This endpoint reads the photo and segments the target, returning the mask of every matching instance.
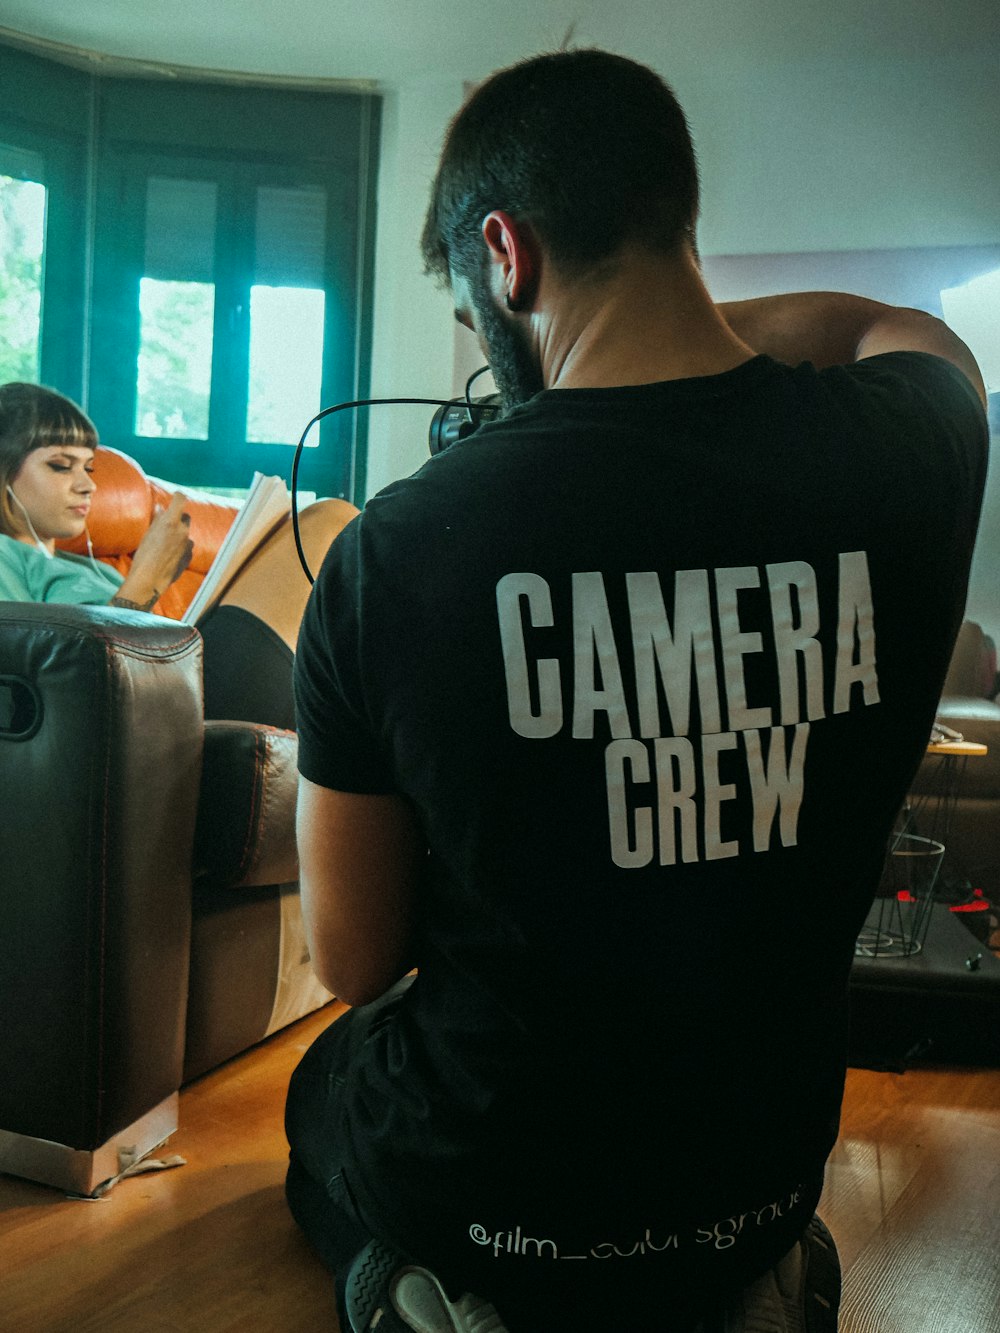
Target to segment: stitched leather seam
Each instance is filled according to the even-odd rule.
[[[108,844],[110,797],[112,727],[105,726],[104,773],[100,828],[100,899],[97,1004],[97,1074],[95,1094],[95,1132],[102,1121],[104,1098],[104,1023],[105,1019],[108,894]],[[103,666],[105,677],[109,682],[113,676],[113,657],[109,646],[106,642]]]
[[[193,626],[188,635],[180,642],[163,645],[151,642],[147,639],[130,637],[108,631],[97,624],[85,630],[75,626],[19,617],[15,615],[4,615],[4,624],[24,626],[35,631],[63,632],[65,636],[71,635],[79,639],[95,640],[103,645],[105,649],[117,647],[130,649],[145,657],[170,660],[177,656],[182,656],[199,645],[201,636]]]
[[[261,785],[261,801],[256,843],[257,853],[254,862],[254,869],[261,863],[263,851],[266,846],[267,832],[269,825],[269,794],[266,779],[268,768],[267,760],[270,755],[271,749],[269,738],[266,734],[263,738],[263,747],[265,761],[262,766]]]
[[[239,864],[239,880],[245,878],[252,868],[254,861],[251,854],[258,831],[259,811],[263,785],[262,776],[264,769],[261,753],[264,743],[259,733],[255,731],[253,735],[254,745],[252,787],[249,816],[246,828],[246,835]]]

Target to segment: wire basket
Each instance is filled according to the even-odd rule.
[[[920,952],[926,939],[937,882],[945,850],[943,842],[911,833],[896,833],[890,845],[875,902],[855,946],[855,955],[873,958],[906,958]]]

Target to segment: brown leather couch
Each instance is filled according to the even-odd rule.
[[[110,608],[0,603],[0,898],[4,936],[0,957],[0,1169],[86,1195],[175,1130],[180,1086],[330,1000],[309,966],[300,913],[294,840],[295,734],[248,723],[202,721],[201,636],[178,620],[236,512],[230,503],[191,498],[193,565],[150,615]],[[124,569],[166,490],[122,454],[101,449],[90,526],[96,555]]]
[[[996,646],[977,623],[966,621],[961,628],[938,710],[938,719],[968,740],[986,745],[987,755],[967,758],[961,768],[944,838],[947,845],[943,874],[948,882],[943,887],[958,906],[978,890],[991,903],[1000,907],[1000,701],[1000,682],[997,677]],[[928,755],[922,764],[912,788],[912,797],[934,796],[939,789],[941,774],[940,760]]]

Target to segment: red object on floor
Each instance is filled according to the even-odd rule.
[[[949,911],[957,913],[977,913],[991,910],[992,904],[985,896],[981,889],[973,889],[970,900],[963,903],[949,905]],[[901,890],[896,894],[898,902],[911,903],[918,901],[906,890]]]

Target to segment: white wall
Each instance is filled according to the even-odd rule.
[[[1000,99],[997,95],[1000,58],[996,44],[962,52],[908,55],[904,46],[888,53],[823,56],[819,39],[814,58],[728,63],[724,78],[683,78],[675,88],[687,110],[701,161],[703,185],[701,247],[704,254],[871,249],[991,244],[1000,241]]]
[[[389,93],[385,98],[379,179],[373,329],[372,396],[450,397],[453,393],[456,326],[451,298],[423,273],[419,239],[430,188],[447,123],[462,102],[462,81],[415,81]],[[368,496],[394,480],[417,469],[428,457],[428,430],[434,407],[388,406],[369,410]]]
[[[972,565],[965,617],[976,622],[1000,645],[1000,462],[996,457],[996,451],[1000,446],[1000,435],[994,433],[992,440],[994,453],[988,478],[981,519]]]

